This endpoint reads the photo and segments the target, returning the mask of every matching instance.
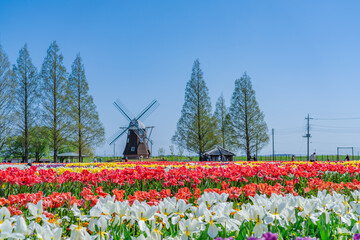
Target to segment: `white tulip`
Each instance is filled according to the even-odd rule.
[[[82,214],[82,213],[78,208],[76,204],[73,204],[72,208],[70,209],[72,210],[75,217],[79,218],[80,221],[89,221],[89,219],[90,219],[88,215],[86,215]]]
[[[57,228],[51,229],[49,225],[45,225],[43,226],[37,225],[36,230],[37,236],[39,239],[48,240],[61,240],[62,228]]]
[[[47,223],[48,219],[44,214],[43,216],[43,202],[41,199],[36,205],[32,203],[28,203],[28,209],[30,213],[33,216],[28,218],[29,220],[36,219],[40,219]]]
[[[6,208],[8,207],[4,207],[0,208],[0,222],[4,221],[6,219],[10,220],[10,213],[8,209]]]
[[[13,228],[11,222],[7,219],[6,219],[1,223],[0,224],[0,240],[5,239],[9,239],[7,238],[14,239],[23,239],[26,237],[23,234],[19,233],[13,233]]]
[[[17,216],[17,219],[14,225],[14,229],[16,233],[20,233],[24,235],[26,235],[30,234],[29,230],[26,224],[25,219],[21,216]]]
[[[141,231],[145,231],[149,236],[150,232],[148,226],[147,228],[146,222],[150,220],[153,220],[158,209],[156,206],[150,206],[145,203],[141,203],[141,205],[136,199],[132,207],[131,208],[131,216],[133,220],[137,221],[138,224]]]
[[[185,212],[191,207],[191,204],[186,204],[186,202],[184,200],[180,199],[177,203],[175,207],[174,213],[171,219],[172,223],[172,224],[176,225],[179,220],[185,216]]]
[[[285,225],[284,217],[285,211],[284,212],[286,205],[287,205],[285,201],[281,201],[280,199],[277,201],[273,201],[270,205],[269,212],[267,212],[267,216],[265,217],[264,222],[267,224],[271,224],[276,220],[280,225],[284,227]]]
[[[84,227],[77,225],[71,225],[70,227],[71,231],[70,240],[90,240],[91,238],[89,234]]]
[[[201,224],[196,220],[186,219],[188,220],[181,219],[179,222],[179,228],[182,233],[181,235],[181,239],[186,239],[186,240],[190,238],[191,240],[192,235],[200,232]]]
[[[262,208],[258,206],[253,206],[253,207],[249,209],[249,215],[251,219],[251,220],[255,221],[255,225],[253,229],[254,235],[255,237],[259,238],[261,237],[263,233],[267,232],[267,226],[264,222],[265,212],[264,213],[264,208]]]

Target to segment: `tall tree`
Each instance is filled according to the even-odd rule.
[[[102,123],[100,122],[98,113],[92,97],[89,93],[89,89],[85,74],[84,66],[81,59],[80,54],[78,54],[75,59],[72,65],[72,71],[68,80],[68,85],[67,94],[69,97],[69,109],[71,125],[73,132],[72,138],[76,144],[76,148],[78,149],[79,157],[79,161],[81,161],[84,150],[92,149],[94,147],[104,142],[104,129]]]
[[[38,76],[36,68],[32,63],[26,44],[19,52],[19,56],[17,60],[17,65],[14,65],[13,70],[15,77],[16,81],[15,108],[15,115],[18,123],[18,127],[20,131],[23,136],[23,145],[24,151],[23,162],[27,162],[29,157],[29,143],[30,141],[29,130],[34,124],[37,111],[38,107],[38,96],[37,89],[39,86]]]
[[[264,119],[264,114],[260,109],[255,97],[255,92],[252,87],[251,79],[245,72],[243,76],[235,81],[235,88],[232,96],[231,105],[229,111],[230,116],[232,121],[238,146],[239,147],[246,152],[247,158],[250,161],[251,155],[254,151],[259,150],[268,143],[269,137],[267,133],[268,129]]]
[[[224,100],[223,94],[221,94],[216,103],[216,109],[215,107],[214,117],[216,118],[217,122],[217,133],[220,144],[223,148],[233,149],[235,147],[235,143],[233,140],[234,133],[233,128],[228,110],[225,103],[225,98]]]
[[[187,151],[198,153],[201,158],[201,153],[203,153],[216,145],[217,141],[215,132],[216,122],[215,118],[211,115],[211,104],[207,86],[203,77],[203,73],[200,67],[199,60],[195,60],[192,71],[191,78],[186,85],[185,96],[185,101],[181,112],[181,116],[177,124],[177,129],[174,136],[172,137],[172,141],[180,147],[189,150]]]
[[[13,106],[13,97],[14,93],[13,92],[14,87],[13,74],[10,67],[10,63],[6,54],[0,44],[0,152],[5,144],[11,132],[11,127],[12,123],[11,121],[11,117]]]
[[[42,103],[44,112],[43,117],[44,123],[50,130],[49,136],[52,142],[51,146],[53,150],[54,162],[57,162],[57,157],[58,151],[62,143],[66,139],[67,129],[68,103],[66,97],[66,87],[67,75],[66,70],[63,64],[63,57],[56,42],[53,41],[47,51],[47,55],[44,60],[41,71],[42,87]]]

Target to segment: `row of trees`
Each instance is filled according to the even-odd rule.
[[[63,63],[63,57],[55,40],[49,46],[40,71],[40,73],[33,64],[26,44],[19,52],[19,56],[15,65],[11,68],[8,58],[0,45],[0,151],[4,157],[21,157],[24,162],[32,157],[38,160],[48,151],[53,151],[54,162],[58,162],[58,153],[64,151],[78,151],[80,162],[83,154],[91,154],[95,146],[104,142],[104,129],[101,123],[92,96],[88,93],[89,89],[85,74],[84,66],[79,53],[72,64],[71,73],[68,74]]]
[[[241,150],[245,152],[249,160],[252,154],[256,153],[264,147],[269,141],[268,130],[263,113],[260,109],[255,97],[255,92],[252,87],[251,79],[245,72],[240,79],[235,80],[235,87],[232,95],[230,108],[226,107],[225,100],[222,94],[217,100],[215,112],[212,114],[210,98],[200,65],[199,60],[195,60],[193,67],[191,77],[186,86],[185,95],[185,101],[181,112],[181,116],[177,124],[177,129],[172,139],[173,143],[191,152],[199,153],[200,157],[205,152],[218,145],[231,150]]]

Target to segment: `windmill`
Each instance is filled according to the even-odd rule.
[[[110,145],[114,144],[119,138],[127,132],[127,136],[126,145],[123,153],[124,157],[133,158],[137,158],[140,156],[147,158],[152,154],[149,147],[149,143],[152,145],[150,138],[154,126],[150,126],[146,127],[142,122],[160,105],[155,99],[146,107],[134,118],[131,113],[127,109],[120,101],[121,100],[117,100],[112,104],[116,107],[129,123],[128,127],[120,127],[120,130],[113,135],[110,139]]]

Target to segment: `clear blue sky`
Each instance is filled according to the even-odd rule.
[[[145,125],[156,125],[153,135],[155,155],[161,146],[169,153],[170,138],[174,133],[184,99],[184,89],[190,77],[193,60],[199,58],[213,106],[222,92],[229,106],[235,79],[240,77],[245,71],[251,76],[259,104],[264,113],[269,129],[275,128],[276,153],[306,153],[306,140],[300,136],[305,134],[305,117],[307,113],[318,118],[360,117],[359,103],[360,99],[360,1],[287,1],[92,1],[88,0],[80,1],[32,1],[1,0],[0,5],[0,42],[14,64],[20,48],[27,42],[34,65],[40,68],[49,45],[54,39],[59,43],[68,72],[77,52],[81,53],[85,66],[88,82],[108,138],[120,127],[128,124],[111,103],[118,98],[136,115],[155,97],[160,103],[160,107],[145,121]],[[319,153],[336,153],[336,146],[349,146],[360,147],[360,119],[350,120],[313,120],[311,151],[315,150]],[[98,154],[112,154],[112,147],[105,146],[96,150]],[[122,153],[126,138],[122,138],[117,146],[117,153]],[[271,143],[261,153],[271,154]]]

